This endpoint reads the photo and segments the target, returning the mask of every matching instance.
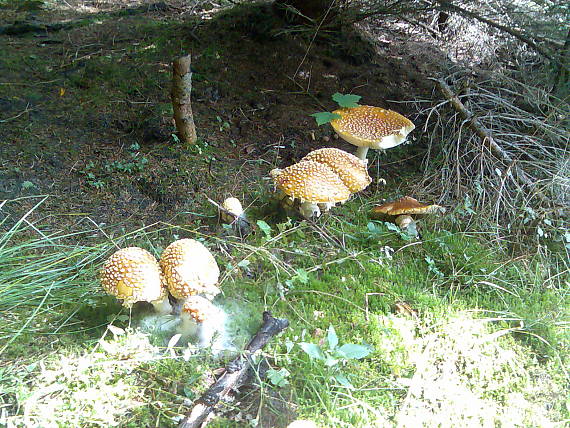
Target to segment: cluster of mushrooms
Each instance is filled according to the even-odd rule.
[[[365,189],[372,181],[367,171],[367,161],[366,156],[369,149],[384,150],[394,147],[406,141],[407,135],[416,127],[410,120],[394,111],[372,106],[360,105],[355,107],[338,109],[333,112],[337,117],[330,122],[335,132],[344,140],[358,147],[355,155],[333,148],[323,148],[311,152],[298,163],[283,169],[275,169],[269,172],[274,182],[278,198],[285,206],[297,208],[303,217],[307,219],[315,218],[339,203],[345,203],[351,195]],[[425,205],[410,197],[403,198],[373,208],[372,215],[386,220],[393,221],[402,228],[406,228],[413,224],[415,218],[445,210],[437,205]]]
[[[220,319],[219,310],[212,302],[213,298],[221,292],[217,285],[220,271],[215,259],[208,249],[201,242],[191,239],[180,239],[170,244],[163,252],[159,261],[147,250],[137,247],[129,247],[118,250],[107,259],[101,271],[101,283],[106,292],[122,301],[123,306],[130,308],[137,302],[150,302],[159,314],[179,313],[181,321],[180,331],[183,335],[198,334],[201,324],[208,320]],[[209,342],[211,337],[201,337],[201,342]]]

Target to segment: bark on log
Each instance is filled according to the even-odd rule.
[[[259,351],[276,335],[288,327],[289,323],[286,319],[273,318],[269,312],[263,312],[263,323],[259,330],[246,347],[245,351],[226,366],[225,372],[195,403],[193,408],[189,411],[181,422],[178,428],[200,428],[208,416],[212,411],[216,405],[231,389],[235,387],[246,374],[248,369],[251,356]]]
[[[443,95],[464,120],[474,133],[481,138],[483,146],[488,148],[492,155],[498,159],[503,164],[505,168],[509,168],[514,172],[513,176],[522,186],[528,186],[539,199],[546,204],[551,205],[551,199],[535,188],[535,179],[529,176],[516,162],[494,139],[491,132],[482,125],[476,117],[465,106],[449,86],[442,79],[428,78],[435,81]]]
[[[176,59],[173,63],[173,78],[171,96],[174,114],[174,118],[179,136],[180,140],[185,143],[194,144],[197,140],[196,132],[191,105],[191,93],[192,85],[191,78],[192,74],[190,69],[191,59],[190,54]]]

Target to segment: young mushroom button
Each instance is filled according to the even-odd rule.
[[[371,106],[358,106],[353,108],[343,108],[332,112],[342,117],[331,120],[331,125],[337,134],[346,141],[358,147],[356,156],[363,160],[365,159],[369,148],[376,149],[386,149],[394,147],[404,142],[407,136],[416,126],[407,118],[394,111]]]
[[[356,193],[362,191],[370,184],[372,180],[367,171],[367,162],[360,159],[356,156],[336,148],[322,148],[311,152],[304,157],[300,162],[309,161],[314,161],[328,166],[336,173],[347,187],[351,193]]]
[[[197,295],[187,298],[182,308],[181,315],[181,320],[180,333],[184,336],[198,336],[200,346],[206,346],[210,345],[216,332],[223,328],[224,316],[221,310],[217,308],[214,304],[207,299]]]
[[[168,295],[162,273],[158,263],[154,256],[144,249],[137,247],[127,247],[117,251],[107,259],[100,273],[101,283],[106,292],[122,300],[124,306],[130,308],[136,302],[143,301],[151,303],[159,313],[169,313],[172,309],[168,300]]]
[[[350,191],[334,171],[326,165],[313,161],[303,161],[283,169],[275,169],[270,172],[277,188],[289,198],[301,200],[300,211],[305,218],[318,217],[322,214],[319,205],[320,203],[325,211],[339,202],[344,203],[350,196]]]
[[[164,251],[160,260],[160,265],[163,271],[169,292],[177,299],[185,299],[190,296],[201,294],[210,299],[221,292],[216,285],[220,274],[219,268],[213,256],[203,244],[193,239],[180,239],[170,244]]]

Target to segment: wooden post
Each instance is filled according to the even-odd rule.
[[[196,132],[191,105],[191,93],[192,85],[191,78],[192,74],[190,69],[191,59],[191,55],[186,55],[175,60],[172,67],[173,73],[171,96],[174,114],[174,119],[180,140],[186,143],[194,144],[197,140]]]

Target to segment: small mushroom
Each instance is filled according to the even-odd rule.
[[[321,216],[321,210],[327,211],[338,202],[343,203],[349,199],[351,193],[336,173],[329,166],[313,161],[308,160],[292,165],[284,169],[275,169],[269,172],[275,183],[276,188],[284,195],[284,200],[300,200],[299,212],[307,219]]]
[[[426,215],[437,213],[445,213],[445,208],[438,205],[426,205],[419,202],[415,199],[409,196],[405,196],[397,200],[374,207],[372,211],[373,216],[383,218],[389,221],[392,221],[402,229],[404,229],[415,226],[415,222],[414,219],[420,218]]]
[[[252,227],[248,219],[247,218],[240,201],[234,197],[230,197],[225,199],[221,207],[219,207],[220,215],[222,221],[227,224],[230,224],[234,230],[239,236],[244,237],[251,233]]]
[[[300,162],[309,161],[314,161],[328,166],[336,173],[347,187],[351,193],[356,193],[365,189],[370,184],[372,180],[367,171],[367,162],[360,159],[356,156],[336,148],[322,148],[311,152],[304,157]]]
[[[240,201],[234,197],[230,197],[225,199],[222,206],[227,212],[222,211],[221,214],[222,220],[230,225],[237,218],[244,215],[244,211]]]
[[[196,295],[187,298],[182,308],[181,315],[181,324],[179,328],[180,333],[185,337],[194,337],[198,339],[198,343],[200,347],[214,346],[220,350],[228,346],[224,342],[224,331],[226,319],[226,314],[207,299]],[[216,335],[221,336],[222,341],[213,341]]]
[[[330,122],[333,128],[338,135],[346,141],[358,147],[355,155],[360,159],[365,160],[369,148],[376,149],[386,149],[394,147],[406,141],[407,135],[416,127],[409,119],[394,111],[372,106],[359,106],[351,108],[343,108],[332,112],[341,116],[340,118],[334,119]]]
[[[174,298],[183,300],[194,295],[201,294],[211,300],[216,295],[220,293],[220,289],[216,286],[219,277],[220,271],[215,259],[208,249],[201,243],[192,239],[180,239],[170,244],[163,252],[160,261],[160,267],[162,268],[168,289]]]
[[[157,312],[164,314],[170,313],[172,309],[168,299],[168,294],[163,276],[159,265],[155,257],[147,251],[138,247],[127,247],[117,251],[107,259],[101,271],[100,276],[101,283],[106,292],[122,300],[123,306],[131,308],[134,303],[142,301],[151,303]]]

